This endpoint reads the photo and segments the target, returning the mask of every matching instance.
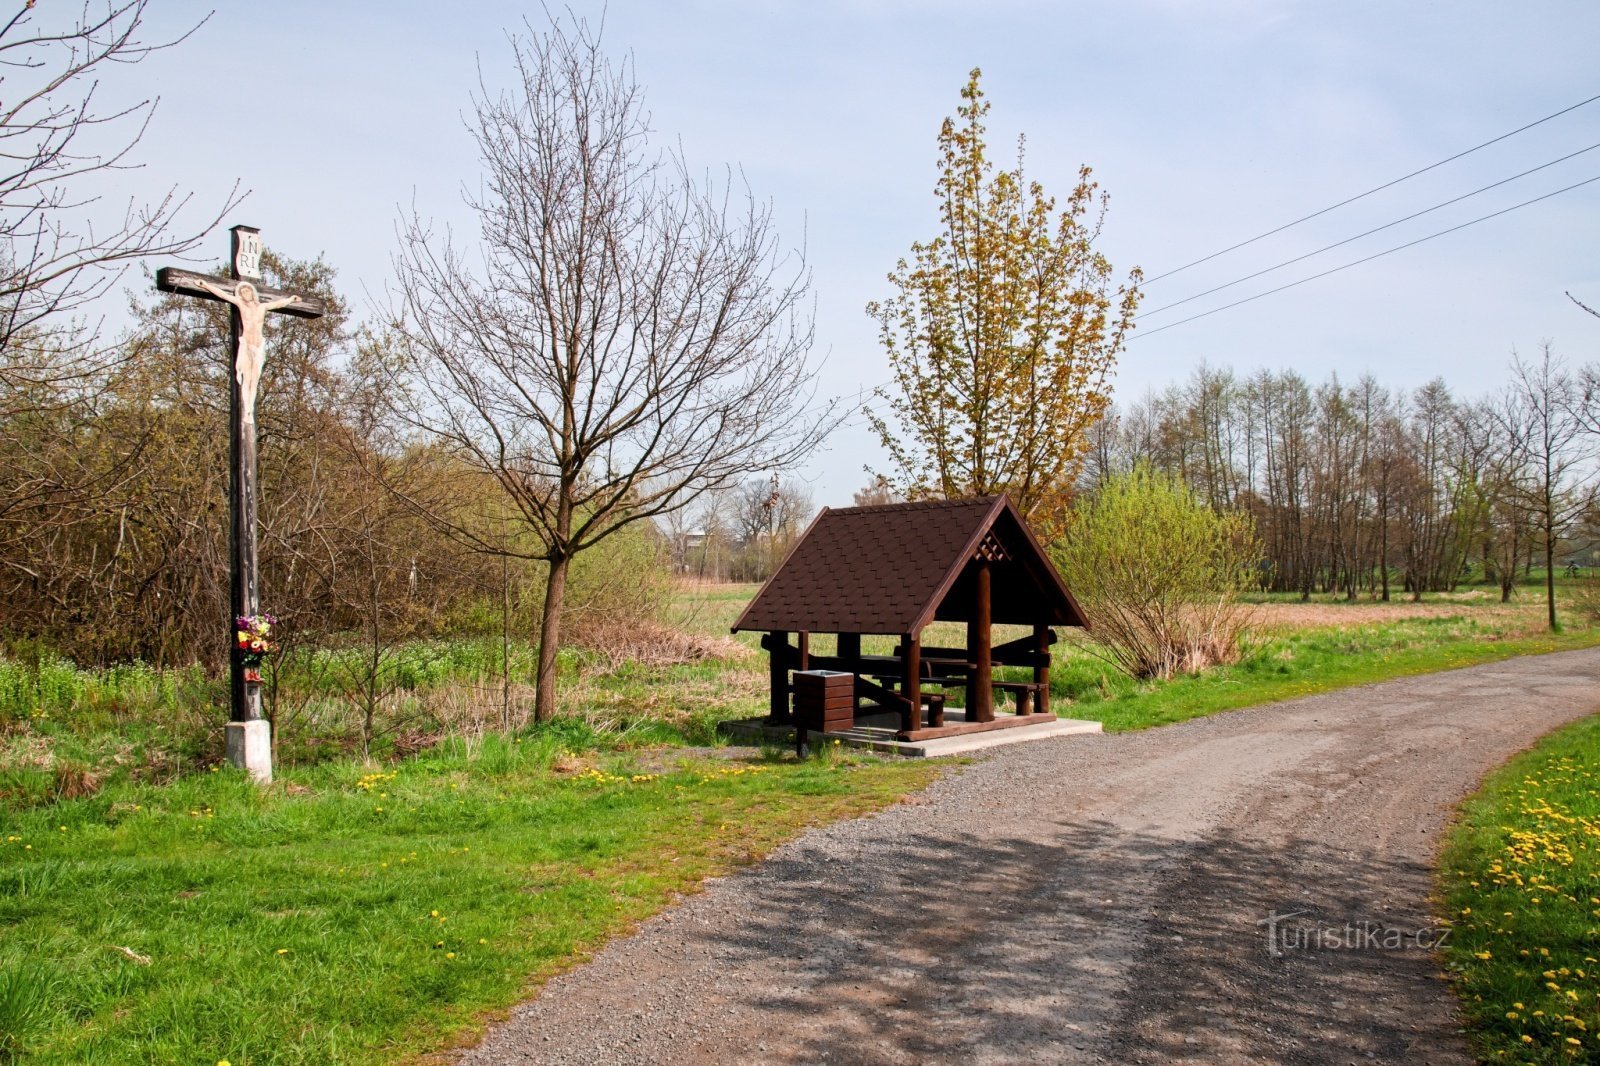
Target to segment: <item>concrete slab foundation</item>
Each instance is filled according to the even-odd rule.
[[[242,722],[228,722],[226,732],[226,756],[231,765],[244,769],[261,784],[270,784],[272,780],[272,765],[270,723],[263,718]]]
[[[1034,725],[913,742],[897,741],[898,716],[893,714],[865,714],[858,716],[852,729],[808,734],[809,743],[840,741],[841,745],[912,757],[931,757],[961,755],[996,747],[1073,734],[1102,732],[1102,724],[1097,721],[1059,718]],[[736,742],[777,744],[793,748],[794,727],[769,723],[763,718],[720,722],[718,730]],[[951,724],[965,722],[964,712],[953,708],[946,711],[946,721]]]

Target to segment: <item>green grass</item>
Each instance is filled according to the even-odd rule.
[[[337,763],[296,773],[264,792],[233,771],[207,772],[167,785],[120,784],[91,797],[0,817],[0,1027],[32,1063],[233,1063],[387,1062],[443,1046],[602,943],[720,871],[754,859],[808,825],[879,808],[929,780],[935,769],[916,761],[668,758],[646,766],[619,755],[582,759],[560,751],[559,734],[541,732],[512,743],[488,738],[468,753],[458,745],[386,768]]]
[[[1562,633],[1529,636],[1466,617],[1400,619],[1383,623],[1264,632],[1249,642],[1239,663],[1164,682],[1139,681],[1126,677],[1083,649],[1057,646],[1057,662],[1052,671],[1053,709],[1063,716],[1098,719],[1109,732],[1142,729],[1234,709],[1401,677],[1480,664],[1520,656],[1600,645],[1600,630],[1570,629]]]
[[[1557,732],[1492,775],[1481,790],[1464,804],[1441,857],[1439,894],[1443,913],[1455,926],[1446,950],[1447,966],[1466,1012],[1476,1050],[1481,1060],[1526,1063],[1600,1062],[1600,717],[1590,718]]]

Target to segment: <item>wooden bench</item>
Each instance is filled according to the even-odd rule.
[[[1034,702],[1042,687],[1037,682],[1025,682],[997,681],[991,685],[996,690],[1014,694],[1016,702],[1016,714],[1021,715],[1031,714]]]

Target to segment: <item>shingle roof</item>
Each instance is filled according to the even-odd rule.
[[[962,500],[922,502],[823,510],[734,625],[733,630],[894,634],[917,631],[936,618],[965,619],[971,611],[969,582],[962,580],[977,548],[992,534],[1009,559],[992,565],[993,620],[997,623],[1083,625],[1083,617],[1061,579],[1009,500],[1002,495]]]

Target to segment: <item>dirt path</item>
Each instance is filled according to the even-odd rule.
[[[1555,726],[1600,709],[1600,649],[1531,658],[1386,683],[1131,734],[1051,740],[1009,749],[944,779],[908,805],[813,832],[657,919],[550,986],[462,1058],[464,1062],[683,1063],[766,1062],[1467,1063],[1468,1055],[1437,959],[1411,936],[1432,926],[1426,901],[1434,852],[1453,805],[1491,768]],[[1283,914],[1274,953],[1263,921]]]

